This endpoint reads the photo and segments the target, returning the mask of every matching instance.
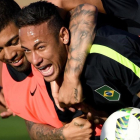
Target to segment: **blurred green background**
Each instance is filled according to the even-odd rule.
[[[0,118],[0,140],[30,140],[26,127],[25,122],[24,120],[16,116],[13,117],[12,115],[11,117],[4,119]]]

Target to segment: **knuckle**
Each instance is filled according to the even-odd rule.
[[[60,96],[58,96],[58,99],[61,103],[64,99],[64,98]]]
[[[88,121],[88,122],[87,124],[90,129],[92,126],[92,124]]]
[[[89,131],[90,134],[94,131],[90,128]]]

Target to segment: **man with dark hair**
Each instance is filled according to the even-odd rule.
[[[17,3],[15,1],[11,0],[0,0],[0,37],[0,60],[5,63],[6,63],[10,66],[11,66],[15,69],[19,71],[28,71],[29,68],[30,70],[30,64],[27,60],[22,49],[20,48],[18,32],[18,28],[15,25],[14,21],[17,14],[21,9]],[[12,114],[12,113],[8,108],[7,111],[6,111],[2,113],[1,114],[2,117],[6,117]],[[0,102],[3,103],[4,103],[3,95],[1,94]],[[7,76],[3,77],[6,78],[6,77]]]
[[[49,97],[47,90],[49,91],[50,89],[46,89],[46,85],[45,85],[43,77],[35,70],[31,71],[31,68],[29,63],[24,55],[23,50],[20,45],[19,40],[18,33],[18,29],[14,22],[15,15],[19,12],[15,11],[17,12],[12,12],[12,20],[9,21],[0,32],[0,61],[7,63],[3,65],[3,84],[4,94],[8,107],[17,115],[25,119],[28,126],[30,120],[35,123],[42,123],[40,124],[36,124],[40,129],[44,128],[45,135],[41,134],[41,137],[38,132],[37,136],[36,134],[37,139],[45,138],[48,139],[76,139],[74,140],[83,139],[90,139],[92,131],[90,122],[82,117],[83,116],[78,117],[76,116],[82,115],[81,111],[77,111],[75,114],[67,110],[66,112],[62,112],[54,106],[52,97]],[[93,8],[88,9],[87,6],[85,11],[84,10],[84,6],[81,10],[78,6],[78,17],[82,16],[83,17],[88,17],[92,22],[88,25],[81,31],[87,31],[85,30],[90,29],[88,33],[94,33],[95,22],[96,16],[96,8],[92,6]],[[9,6],[13,8],[12,10],[16,9],[17,4],[12,0],[0,0],[0,3],[4,3],[3,9],[8,9]],[[63,118],[64,123],[70,122],[63,126],[62,122],[58,119]],[[82,11],[89,13],[85,16]],[[86,38],[90,42],[90,36]],[[4,17],[5,11],[2,16]],[[75,22],[75,16],[73,19]],[[80,26],[79,20],[76,21],[79,23]],[[33,33],[29,32],[29,37],[31,33]],[[38,14],[43,14],[42,12]],[[59,11],[54,11],[57,12]],[[6,14],[5,17],[6,19]],[[57,28],[56,29],[57,32]]]
[[[89,104],[93,107],[100,111],[103,110],[109,115],[115,111],[121,108],[131,106],[140,108],[139,96],[140,98],[140,77],[139,73],[140,67],[139,61],[140,43],[138,37],[121,30],[116,29],[112,27],[105,26],[97,30],[93,44],[85,64],[83,73],[80,78],[82,83],[83,90],[83,94],[85,98],[85,102]],[[54,30],[56,25],[59,24],[60,17],[55,13],[55,17],[53,14],[52,9],[49,9],[50,5],[48,3],[38,2],[39,3],[34,3],[22,9],[17,19],[17,24],[20,29],[19,35],[21,43],[21,45],[25,52],[27,58],[34,66],[43,75],[46,82],[47,87],[49,90],[49,82],[56,81],[60,83],[63,79],[64,68],[68,57],[67,55],[69,51],[69,38],[73,39],[73,34],[69,34],[67,28],[63,25],[61,27],[57,36]],[[76,26],[72,26],[70,23],[70,28],[76,29]],[[79,40],[76,41],[83,40],[83,36],[79,36]],[[46,15],[45,19],[38,12]],[[94,115],[93,119],[102,117]],[[55,23],[51,22],[56,18]],[[53,11],[55,11],[55,7],[53,7]],[[94,113],[95,109],[92,113]]]
[[[140,11],[140,1],[138,0],[89,0],[47,0],[53,3],[67,11],[68,11],[76,5],[86,3],[91,4],[96,6],[99,12],[98,17],[97,24],[98,28],[104,25],[110,25],[116,27],[116,28],[125,30],[131,33],[139,36],[140,30],[140,17],[139,19]],[[78,59],[80,57],[73,58],[73,56],[76,56],[71,50],[71,58],[70,56],[66,65],[64,76],[64,79],[61,86],[59,90],[59,97],[58,94],[54,95],[57,97],[56,103],[58,104],[58,99],[61,107],[68,107],[71,105],[79,103],[82,101],[82,89],[79,78],[82,71],[83,63],[77,65]],[[71,65],[71,62],[75,62],[74,61],[76,62]],[[80,56],[80,52],[79,54],[77,56]],[[67,93],[67,94],[64,93],[68,92]]]
[[[17,13],[21,10],[17,3],[15,1],[11,0],[5,0],[7,1],[1,0],[0,3],[1,6],[0,11],[0,30],[1,34],[0,37],[1,41],[0,48],[0,60],[3,62],[7,63],[13,67],[17,70],[20,71],[26,71],[29,67],[30,69],[30,63],[29,63],[24,55],[23,51],[19,47],[19,40],[18,33],[18,29],[19,28],[15,27],[14,20]],[[10,53],[10,52],[11,49],[12,51],[13,47],[9,47],[9,46],[13,46],[19,48],[19,50],[17,48],[17,52],[15,56],[14,52],[12,53]],[[9,53],[5,56],[4,54],[4,50],[8,50],[6,49],[10,50],[5,52]],[[11,34],[12,31],[15,34]],[[6,47],[3,47],[4,46]]]

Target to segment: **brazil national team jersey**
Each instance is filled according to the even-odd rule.
[[[124,31],[118,30],[111,27],[107,26],[101,28],[97,30],[96,36],[86,62],[83,73],[81,77],[84,93],[85,99],[86,97],[86,102],[91,104],[94,108],[108,112],[109,114],[121,108],[125,107],[129,107],[131,106],[140,108],[140,98],[136,95],[140,90],[140,45],[139,38]]]

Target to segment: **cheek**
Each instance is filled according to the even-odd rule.
[[[31,54],[26,54],[25,52],[26,59],[31,63],[32,63],[32,58]]]
[[[3,49],[0,53],[0,61],[5,62],[6,62],[5,57],[4,58],[5,54]]]
[[[55,58],[56,56],[57,55],[56,52],[58,51],[55,49],[52,48],[54,47],[49,47],[44,50],[38,52],[39,55],[43,58],[51,60]],[[55,54],[56,54],[56,55],[55,55]]]
[[[14,52],[19,56],[25,56],[25,54],[23,50],[21,49]]]
[[[62,50],[64,49],[60,50],[60,52],[58,56],[59,64],[60,62],[61,67],[65,67],[64,66],[66,63],[67,58],[67,54],[66,50]]]
[[[16,45],[14,48],[16,49],[14,50],[23,51],[22,47],[21,49],[21,44]]]
[[[0,61],[5,62],[4,57],[3,58],[0,54]]]

